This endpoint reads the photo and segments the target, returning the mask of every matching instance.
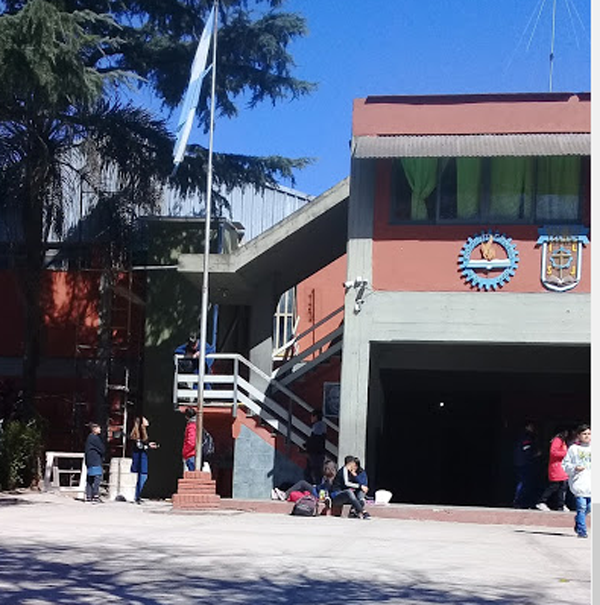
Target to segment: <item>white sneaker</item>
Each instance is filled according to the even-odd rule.
[[[535,508],[541,511],[550,511],[550,508],[544,503],[538,503]]]
[[[274,500],[279,500],[279,497],[276,491],[276,488],[273,488],[271,491],[271,499]]]
[[[276,487],[274,490],[279,500],[284,501],[286,501],[287,500],[286,493],[282,490]]]
[[[562,507],[562,511],[565,512],[571,512],[569,508],[566,505]]]

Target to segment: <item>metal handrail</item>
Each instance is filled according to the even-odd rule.
[[[233,392],[236,392],[238,387],[237,378],[239,375],[239,366],[240,362],[244,365],[252,372],[260,377],[272,387],[278,390],[288,397],[307,412],[311,413],[316,410],[285,386],[275,379],[269,376],[239,353],[210,353],[206,355],[206,359],[221,360],[230,360],[234,362],[233,388]],[[174,403],[177,404],[178,400],[177,394],[178,390],[177,385],[178,382],[187,382],[198,383],[198,374],[179,374],[177,361],[186,357],[181,354],[174,354],[175,371],[174,390]],[[324,423],[336,432],[339,432],[339,426],[324,417]],[[218,382],[215,375],[211,374],[205,374],[204,378],[205,382]],[[237,402],[233,401],[233,405],[237,408]]]
[[[344,311],[344,304],[342,306],[333,311],[299,335],[293,337],[280,348],[273,352],[273,358],[278,358],[281,352],[285,352],[291,347],[298,344],[300,340],[315,331],[319,327],[340,313]],[[296,326],[298,322],[298,317],[297,319]]]

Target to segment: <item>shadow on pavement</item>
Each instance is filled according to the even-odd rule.
[[[25,505],[29,505],[34,504],[33,502],[26,500],[22,498],[6,497],[0,497],[0,507],[6,506]]]
[[[519,533],[535,535],[555,536],[566,537],[574,538],[575,536],[574,532],[561,531],[539,530],[517,529],[516,528],[515,533]]]
[[[107,541],[96,542],[91,527],[89,548],[40,544],[22,547],[0,546],[0,603],[72,604],[77,603],[123,603],[143,605],[167,604],[240,605],[271,603],[292,604],[384,604],[423,605],[438,604],[463,605],[536,605],[545,602],[543,594],[534,593],[525,586],[487,586],[482,583],[477,595],[469,588],[420,575],[404,576],[393,583],[382,582],[372,577],[360,577],[360,561],[349,562],[346,577],[340,577],[339,570],[327,569],[328,557],[318,556],[312,564],[302,560],[298,565],[289,555],[285,566],[280,566],[276,555],[266,553],[272,571],[265,573],[265,559],[260,567],[240,550],[230,556],[192,553],[188,548],[145,549],[142,535],[139,544],[119,544],[117,535],[113,547],[106,547]]]

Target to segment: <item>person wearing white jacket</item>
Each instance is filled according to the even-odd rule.
[[[562,463],[563,468],[568,475],[569,487],[575,497],[576,503],[575,531],[580,538],[588,538],[586,519],[591,510],[591,430],[588,424],[578,426],[577,433],[577,441],[570,446]]]

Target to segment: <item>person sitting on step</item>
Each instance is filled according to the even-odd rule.
[[[355,456],[349,455],[344,458],[344,465],[337,472],[332,483],[331,497],[333,506],[342,506],[345,504],[351,504],[354,518],[369,519],[371,515],[364,510],[365,504],[364,499],[359,499],[356,495],[356,490],[362,490],[365,494],[368,490],[368,487],[357,482],[356,477],[357,465]]]

